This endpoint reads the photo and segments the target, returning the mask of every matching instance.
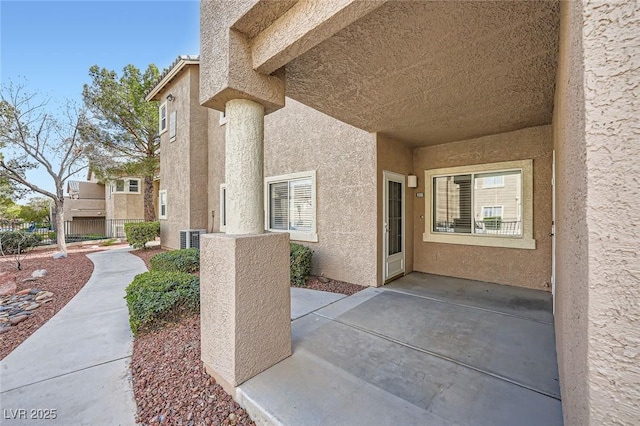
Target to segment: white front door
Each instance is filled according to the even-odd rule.
[[[405,252],[404,248],[405,242],[405,177],[399,174],[385,171],[383,173],[384,180],[383,197],[383,247],[383,262],[384,268],[383,273],[385,282],[404,273],[405,269]]]

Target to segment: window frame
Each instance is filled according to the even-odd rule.
[[[265,178],[264,187],[265,228],[266,231],[273,232],[286,232],[290,234],[290,239],[294,241],[318,242],[317,227],[317,203],[316,180],[316,170],[293,173],[283,175],[273,176]],[[311,179],[311,185],[312,217],[311,232],[306,232],[291,230],[270,229],[270,185],[273,184],[304,179]]]
[[[158,114],[159,112],[159,134],[161,135],[167,131],[168,129],[168,122],[167,105],[167,101],[164,102],[160,104]],[[164,128],[163,125],[163,110],[164,112]]]
[[[536,242],[533,236],[533,159],[521,160],[435,169],[425,170],[425,184],[426,188],[425,207],[426,211],[425,218],[425,231],[423,235],[423,242],[429,242],[479,246],[527,249],[536,249]],[[439,177],[472,174],[480,174],[488,172],[509,172],[512,171],[521,171],[522,214],[522,234],[518,236],[503,235],[498,236],[483,234],[462,234],[433,232],[434,214],[434,200],[433,179]],[[475,185],[472,185],[473,191],[475,191]]]
[[[141,179],[137,178],[117,178],[119,179],[114,179],[113,184],[113,189],[112,194],[142,194],[141,187]],[[130,191],[130,181],[137,181],[138,185],[138,191]],[[117,188],[117,181],[124,181],[124,190],[120,191]]]
[[[158,218],[161,219],[166,220],[168,217],[168,207],[167,190],[165,189],[163,190],[159,190],[158,195]],[[162,208],[163,204],[162,200],[164,194],[164,203],[165,211],[163,215],[162,213]]]

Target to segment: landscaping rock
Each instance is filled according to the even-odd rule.
[[[25,308],[25,311],[30,311],[39,308],[40,305],[37,303],[33,303],[31,304]]]
[[[15,281],[10,281],[2,284],[0,284],[0,296],[4,296],[15,293],[17,288]]]
[[[43,269],[39,269],[34,271],[33,271],[31,275],[32,278],[42,278],[46,276],[47,274],[47,270]]]
[[[43,292],[38,295],[37,295],[35,300],[38,301],[51,298],[53,295],[53,293],[51,292]]]
[[[22,280],[23,283],[28,282],[38,281],[37,280],[37,278],[33,277],[27,277]]]
[[[4,327],[0,327],[0,334],[2,334],[7,332],[13,327],[9,326],[2,326]]]
[[[52,256],[54,260],[55,259],[60,259],[67,258],[67,254],[62,252],[57,252]]]
[[[325,283],[329,283],[330,281],[330,279],[323,276],[319,276],[318,279],[320,282]]]
[[[27,315],[18,315],[20,316],[16,316],[11,319],[10,322],[13,325],[15,325],[19,323],[28,319],[30,317]]]

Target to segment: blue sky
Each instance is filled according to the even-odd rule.
[[[25,82],[28,90],[52,99],[52,109],[63,100],[68,99],[81,103],[82,84],[89,83],[88,70],[94,64],[116,71],[120,74],[124,66],[130,63],[143,70],[151,63],[156,64],[161,70],[171,64],[179,54],[199,54],[199,2],[195,0],[97,1],[10,1],[0,0],[0,79],[3,84],[11,80],[15,82]],[[45,172],[33,172],[28,175],[29,180],[51,191],[55,187]]]

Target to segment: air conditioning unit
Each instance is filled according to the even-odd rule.
[[[207,232],[205,229],[192,229],[188,230],[181,230],[179,239],[180,243],[180,249],[193,248],[200,249],[200,235]]]

